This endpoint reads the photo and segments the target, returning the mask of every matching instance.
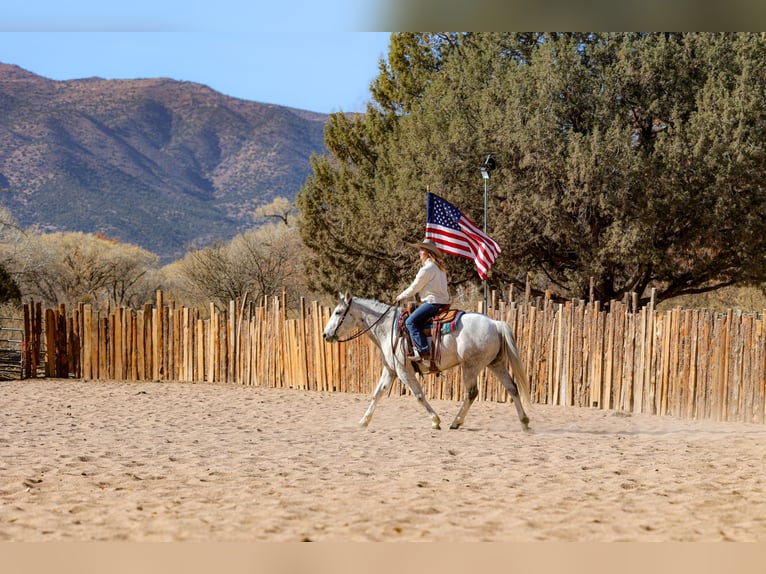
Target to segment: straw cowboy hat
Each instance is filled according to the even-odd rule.
[[[415,247],[424,249],[428,251],[437,258],[441,259],[443,255],[434,242],[427,239],[420,243],[410,244]]]

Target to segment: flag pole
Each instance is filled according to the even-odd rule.
[[[488,195],[490,172],[496,168],[496,162],[492,155],[493,154],[488,154],[480,167],[481,174],[484,181],[484,234],[487,235],[488,229]],[[483,310],[484,314],[488,314],[488,284],[487,279],[483,279],[484,293],[484,306]]]
[[[484,178],[484,228],[483,230],[486,235],[488,231],[488,187],[489,177]],[[487,306],[488,302],[488,284],[487,279],[483,279],[483,289],[484,293],[483,306],[483,311],[486,316],[488,314],[488,310]]]
[[[430,191],[430,185],[426,185],[426,213],[427,215],[428,213],[428,198]],[[427,219],[428,215],[426,217]]]

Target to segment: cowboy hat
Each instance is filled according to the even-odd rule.
[[[428,251],[436,257],[440,259],[443,255],[434,242],[428,239],[422,241],[424,242],[411,244],[415,247],[424,249]]]

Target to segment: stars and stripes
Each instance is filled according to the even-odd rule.
[[[474,261],[481,279],[486,280],[491,267],[499,255],[501,250],[498,244],[481,230],[464,214],[452,204],[440,197],[429,192],[427,196],[427,207],[426,238],[432,240],[442,252],[466,258]]]

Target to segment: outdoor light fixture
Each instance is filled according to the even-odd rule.
[[[481,174],[483,179],[488,180],[490,179],[490,172],[496,168],[496,162],[490,153],[486,158],[480,167]]]

